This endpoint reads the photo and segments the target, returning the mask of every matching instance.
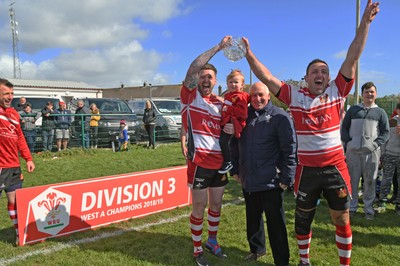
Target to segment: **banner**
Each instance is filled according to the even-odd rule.
[[[111,176],[76,181],[49,185],[18,189],[16,193],[17,198],[19,242],[20,246],[45,240],[47,238],[58,237],[76,232],[127,220],[191,204],[191,197],[189,188],[187,187],[186,166],[184,166]]]

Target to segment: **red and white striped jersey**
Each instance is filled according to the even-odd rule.
[[[195,164],[208,169],[218,169],[222,166],[223,159],[219,143],[219,139],[221,131],[221,113],[222,103],[214,97],[202,97],[197,89],[190,90],[186,87],[182,86],[180,98],[181,100],[182,125],[187,132],[188,138],[189,159]]]
[[[6,108],[0,107],[0,168],[11,168],[20,166],[19,154],[27,161],[32,161],[32,158],[20,125],[20,116],[15,109],[10,107]]]
[[[341,139],[340,132],[341,110],[343,102],[349,93],[355,80],[346,81],[342,74],[339,73],[336,79],[330,82],[325,92],[319,95],[314,95],[310,94],[309,89],[297,87],[284,83],[280,89],[279,99],[288,105],[291,111],[294,121],[298,143],[298,156],[299,164],[306,166],[317,167],[323,167],[331,165],[336,165],[345,159]]]

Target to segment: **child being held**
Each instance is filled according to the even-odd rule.
[[[128,127],[126,124],[125,120],[121,120],[120,122],[120,126],[118,138],[118,151],[127,151],[128,149],[129,138],[128,133]]]
[[[222,115],[221,124],[222,128],[226,123],[232,123],[234,127],[235,132],[234,134],[236,138],[240,138],[241,133],[246,124],[246,120],[248,115],[248,104],[250,101],[250,97],[248,93],[243,91],[244,87],[244,76],[240,70],[234,69],[227,77],[227,84],[229,92],[224,95],[223,104],[221,115]],[[224,161],[221,167],[218,171],[220,174],[224,174],[233,168],[231,161],[230,151],[229,146],[229,141],[232,135],[228,134],[223,131],[221,131],[219,142],[224,160]]]

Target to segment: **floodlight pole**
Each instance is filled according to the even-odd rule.
[[[19,56],[18,43],[18,31],[17,26],[18,28],[18,23],[15,18],[15,11],[13,7],[14,2],[10,4],[9,12],[10,18],[11,27],[13,44],[13,53],[14,73],[14,78],[21,78],[21,73]]]
[[[358,59],[356,64],[356,68],[355,85],[355,90],[354,94],[355,102],[354,104],[358,104],[359,102],[359,64],[359,59]],[[356,0],[356,33],[359,26],[360,20],[360,0]]]

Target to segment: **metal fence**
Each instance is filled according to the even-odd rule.
[[[91,116],[91,114],[52,114],[49,116],[72,116],[72,122],[68,129],[69,135],[68,144],[67,148],[77,147],[90,148],[95,146],[94,142],[95,136],[91,133],[88,121],[85,121],[86,117]],[[47,150],[54,151],[58,151],[56,133],[56,127],[50,128],[43,127],[38,119],[35,129],[29,130],[23,130],[31,151],[35,153]],[[118,147],[119,120],[133,115],[131,114],[108,114],[104,115],[100,114],[101,118],[108,118],[112,117],[114,119],[100,119],[97,136],[97,148],[109,148]],[[148,138],[142,125],[135,120],[127,121],[130,140],[130,144],[146,144]],[[399,101],[398,97],[385,97],[376,99],[378,106],[384,109],[389,118]],[[169,138],[164,136],[172,135],[166,130],[159,129],[155,131],[155,140],[157,144],[162,143],[179,141],[179,133],[176,138]],[[346,102],[346,108],[354,104],[354,98],[349,97]],[[51,149],[46,149],[44,142],[47,138],[51,143]],[[36,117],[36,114],[21,114],[21,118],[28,117]]]
[[[50,114],[50,117],[63,116],[71,116],[72,123],[67,129],[69,137],[68,140],[67,148],[79,147],[86,148],[109,148],[116,149],[118,146],[118,137],[120,129],[120,119],[125,118],[132,114],[117,115],[107,114],[107,118],[113,115],[114,119],[100,119],[97,129],[97,136],[91,129],[86,117],[91,116],[91,114]],[[62,140],[57,138],[57,132],[59,129],[56,122],[54,126],[49,127],[45,127],[42,118],[36,122],[35,128],[28,130],[24,129],[23,123],[21,123],[25,137],[32,153],[36,153],[46,151],[58,151],[61,143],[61,149],[64,148]],[[129,141],[132,144],[142,144],[147,143],[147,136],[143,135],[143,131],[137,121],[126,121],[128,129]],[[165,133],[156,131],[155,134],[155,140],[157,144],[179,140],[179,138],[171,139],[161,137]],[[21,120],[27,117],[36,117],[37,113],[33,114],[21,114]]]

